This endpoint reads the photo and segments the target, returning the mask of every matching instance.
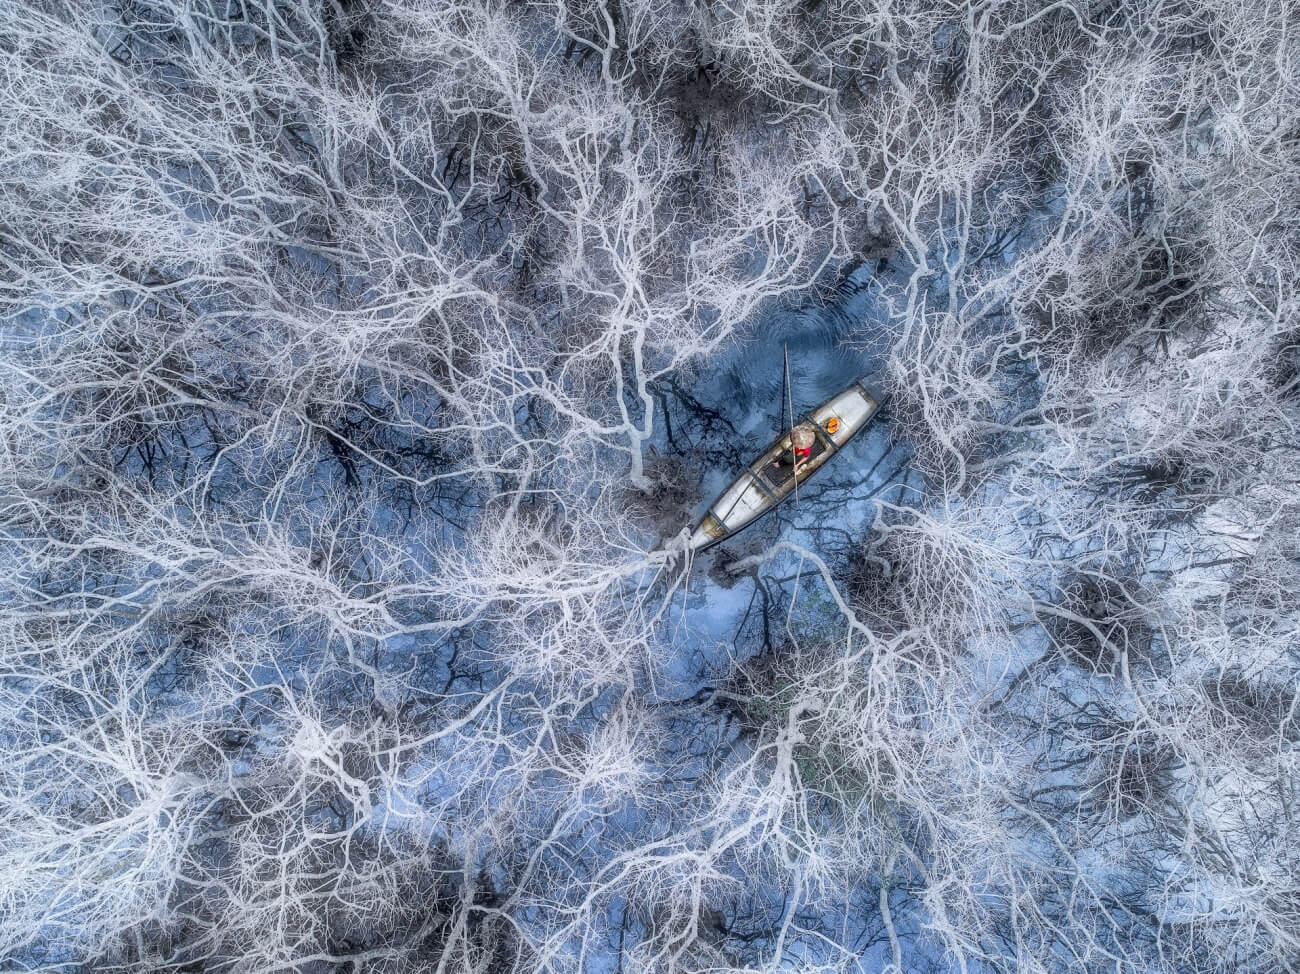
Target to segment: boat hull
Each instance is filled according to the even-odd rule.
[[[691,533],[687,545],[690,550],[698,552],[733,536],[779,505],[820,469],[861,430],[866,427],[879,409],[879,401],[860,383],[856,382],[807,414],[799,423],[813,426],[816,437],[809,459],[797,472],[789,466],[790,432],[783,433],[739,476],[723,491]]]

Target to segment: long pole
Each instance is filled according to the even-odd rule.
[[[798,488],[798,457],[794,437],[794,414],[788,354],[788,343],[783,343],[783,349],[786,391],[790,417],[789,425],[790,435],[790,443],[792,466],[792,476],[794,480],[794,492],[796,507],[799,507]]]
[[[790,414],[790,442],[793,465],[792,471],[796,509],[800,506],[798,491],[798,474],[797,470],[798,458],[795,452],[794,431],[794,414],[792,390],[788,354],[788,343],[783,343],[786,390]],[[801,577],[804,554],[801,548],[799,565],[791,592],[791,600],[787,615],[786,628],[791,637],[792,642],[797,643],[790,625],[797,596],[799,581]]]
[[[780,426],[786,426],[786,398],[781,396],[781,415]],[[783,350],[785,357],[785,374],[788,381],[788,345],[783,345]]]

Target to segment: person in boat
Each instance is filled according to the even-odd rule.
[[[815,440],[815,435],[812,429],[805,424],[801,424],[792,431],[792,441],[791,462],[794,473],[798,473],[810,459],[812,450]]]

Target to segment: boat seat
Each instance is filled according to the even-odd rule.
[[[791,438],[787,435],[781,439],[779,455],[764,467],[763,472],[766,480],[781,493],[788,489],[793,479],[793,466],[791,462]],[[817,466],[817,459],[828,451],[820,437],[814,440],[808,461],[802,470],[807,471]]]

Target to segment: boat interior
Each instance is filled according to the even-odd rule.
[[[792,489],[795,483],[794,469],[790,434],[786,434],[766,451],[751,469],[759,474],[777,498],[782,497]],[[801,483],[824,462],[831,452],[822,435],[818,435],[813,443],[809,459],[800,469],[797,480]]]

